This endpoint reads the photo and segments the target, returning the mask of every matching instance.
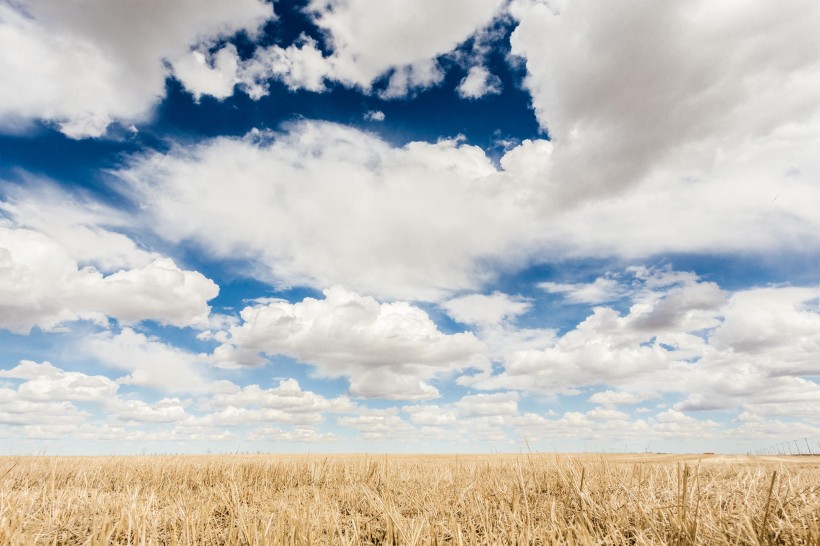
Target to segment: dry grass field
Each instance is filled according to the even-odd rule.
[[[0,543],[5,544],[403,544],[707,544],[820,544],[820,458],[633,455],[555,455],[533,454],[473,456],[267,456],[263,455],[116,457],[106,458],[0,457]]]

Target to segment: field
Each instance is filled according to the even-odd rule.
[[[523,454],[474,456],[302,456],[260,455],[97,457],[0,457],[0,544],[485,544],[820,544],[820,457],[726,457],[720,456]]]

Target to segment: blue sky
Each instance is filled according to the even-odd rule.
[[[152,2],[0,2],[0,320],[0,436],[4,453],[312,452],[664,451],[752,451],[787,440],[820,441],[820,184],[820,100],[820,69],[815,48],[820,9],[811,2],[725,4],[512,0],[268,2],[261,0]]]

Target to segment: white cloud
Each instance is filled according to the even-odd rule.
[[[466,395],[452,405],[460,414],[467,418],[474,417],[488,417],[518,415],[519,412],[518,407],[519,396],[517,392],[511,391],[489,394],[480,394]]]
[[[502,6],[501,0],[492,0],[439,2],[435,0],[412,1],[398,0],[387,2],[376,0],[335,0],[330,2],[312,1],[309,7],[318,26],[326,32],[333,51],[333,61],[338,80],[367,88],[377,78],[392,68],[407,67],[413,70],[440,55],[448,52],[490,22]]]
[[[673,171],[657,172],[616,199],[602,200],[592,197],[585,206],[566,206],[563,186],[552,174],[554,145],[545,141],[526,141],[503,156],[500,171],[481,149],[453,140],[434,144],[414,142],[398,149],[370,134],[333,124],[306,121],[287,126],[283,133],[251,133],[244,139],[218,138],[190,148],[175,146],[169,153],[136,157],[121,174],[147,217],[146,225],[170,241],[193,240],[215,257],[251,259],[255,276],[277,285],[305,285],[320,289],[337,284],[384,298],[440,301],[456,291],[477,290],[492,282],[500,271],[518,268],[529,260],[616,256],[633,259],[669,252],[765,252],[775,248],[804,252],[820,249],[820,219],[812,204],[820,200],[820,189],[811,182],[820,171],[815,151],[820,142],[820,130],[783,130],[765,141],[750,141],[731,151],[709,171],[689,179]],[[590,287],[546,285],[588,302],[617,295],[613,279],[603,278]],[[801,176],[785,176],[791,164],[801,166]],[[551,203],[547,211],[536,203]]]
[[[205,390],[207,383],[205,376],[206,368],[202,358],[135,331],[129,328],[123,328],[119,334],[103,332],[89,336],[78,343],[78,349],[84,354],[93,357],[105,365],[130,372],[127,376],[117,379],[119,383],[137,385],[175,392],[193,392]]]
[[[607,390],[594,393],[587,401],[609,407],[619,405],[634,405],[644,401],[654,399],[660,396],[656,393],[634,393],[622,391],[617,391]]]
[[[386,116],[385,116],[384,112],[376,110],[372,110],[365,113],[363,117],[367,121],[384,121]]]
[[[290,90],[305,89],[316,92],[325,91],[325,80],[332,77],[333,67],[329,60],[323,56],[315,41],[308,37],[302,37],[298,42],[285,48],[277,45],[258,49],[252,58],[241,63],[238,76],[244,90],[254,99],[258,99],[267,94],[270,79],[280,79]],[[231,54],[236,55],[235,50]]]
[[[151,404],[135,399],[124,400],[120,399],[111,401],[105,406],[110,415],[121,421],[139,423],[172,423],[184,420],[190,416],[185,410],[185,404],[178,398],[165,398]]]
[[[459,418],[455,411],[438,405],[426,404],[428,405],[421,405],[403,406],[402,411],[410,415],[410,420],[414,425],[421,426],[431,426],[438,427],[454,425],[458,425]]]
[[[641,339],[630,330],[628,321],[610,309],[596,308],[593,313],[573,330],[560,337],[553,346],[541,350],[533,349],[516,351],[506,356],[503,374],[490,379],[474,378],[462,378],[462,381],[484,388],[514,388],[528,391],[576,394],[579,386],[601,384],[615,384],[642,379],[660,377],[674,358],[656,343],[640,344],[651,340],[651,334]]]
[[[693,358],[702,350],[703,341],[689,332],[718,326],[717,316],[724,301],[722,292],[712,283],[698,282],[697,278],[681,277],[669,271],[651,272],[640,270],[640,274],[656,282],[665,276],[672,278],[664,287],[653,290],[646,285],[633,289],[634,303],[625,317],[608,307],[596,307],[588,317],[573,329],[557,338],[548,347],[514,350],[504,355],[504,372],[491,378],[479,376],[459,378],[461,382],[484,388],[513,388],[529,392],[544,392],[576,394],[579,387],[603,384],[623,387],[636,386],[640,390],[653,390],[655,383],[669,382],[664,388],[680,391],[685,388],[681,383],[669,380],[680,373],[675,367],[677,362]]]
[[[709,346],[698,363],[699,373],[691,380],[690,395],[679,405],[681,409],[697,410],[717,407],[728,408],[740,406],[749,411],[764,416],[790,416],[803,419],[816,420],[816,409],[820,408],[820,387],[815,380],[820,374],[820,312],[816,309],[817,293],[815,288],[780,287],[744,290],[733,294],[722,311],[723,321],[709,336]]]
[[[288,126],[286,132],[274,134],[251,133],[244,139],[218,138],[189,149],[178,146],[165,155],[153,154],[137,158],[119,175],[129,183],[153,230],[170,241],[195,240],[216,257],[249,258],[268,269],[267,281],[289,285],[306,285],[321,289],[337,284],[384,298],[437,299],[456,289],[474,289],[494,276],[497,264],[518,260],[528,247],[529,221],[534,213],[524,205],[527,193],[513,181],[499,176],[495,166],[481,149],[452,140],[433,144],[414,142],[398,149],[370,134],[333,124],[305,121]]]
[[[781,287],[753,288],[730,293],[690,273],[634,267],[635,280],[630,286],[631,307],[626,315],[606,307],[596,307],[584,321],[543,348],[514,349],[503,355],[504,370],[494,375],[461,376],[458,381],[473,388],[512,389],[527,393],[554,393],[575,395],[592,386],[607,386],[605,390],[592,394],[587,400],[611,408],[617,405],[633,405],[663,395],[682,398],[673,405],[670,419],[679,413],[718,410],[741,410],[766,417],[790,417],[813,421],[820,404],[820,386],[813,378],[820,377],[820,311],[816,310],[817,288]],[[660,427],[663,434],[671,435],[676,426]]]
[[[498,14],[503,2],[499,0],[491,0],[438,2],[434,0],[415,1],[397,0],[389,2],[374,0],[335,0],[331,2],[312,1],[309,8],[317,25],[324,31],[333,52],[329,59],[333,69],[333,79],[368,90],[373,82],[385,74],[389,74],[388,86],[384,93],[385,97],[401,97],[415,89],[428,87],[441,81],[443,73],[435,60],[437,56],[450,52],[459,44],[484,27]]]
[[[484,27],[500,14],[504,0],[455,0],[446,2],[398,0],[386,2],[374,0],[334,0],[328,1],[311,1],[305,10],[322,32],[329,54],[325,56],[314,38],[303,35],[294,43],[285,47],[277,44],[258,48],[250,59],[239,61],[236,50],[230,45],[219,51],[211,62],[203,56],[194,54],[184,58],[176,74],[196,96],[207,93],[221,98],[229,91],[228,86],[238,82],[251,97],[257,99],[267,94],[270,80],[280,80],[291,89],[305,89],[317,92],[325,91],[327,80],[370,92],[374,83],[383,77],[387,77],[387,87],[379,93],[384,98],[399,98],[437,84],[444,78],[444,71],[438,64],[437,57],[452,52],[458,45],[474,35],[483,35]],[[496,92],[499,83],[495,77],[475,72],[465,88],[468,93]]]
[[[806,357],[820,352],[820,313],[818,309],[818,292],[813,288],[784,287],[747,290],[734,295],[724,311],[725,320],[716,330],[710,340],[711,344],[720,349],[730,349],[752,356],[768,354],[773,357],[781,371],[793,374],[820,375],[820,365],[810,364],[811,359]],[[800,366],[802,361],[810,367]]]
[[[242,407],[228,406],[214,412],[191,420],[189,424],[207,428],[240,426],[250,423],[257,423],[261,422],[291,424],[296,425],[314,425],[320,423],[323,419],[322,413],[294,412],[273,408],[261,408],[257,409]]]
[[[722,425],[712,420],[699,420],[673,409],[670,409],[656,415],[652,427],[652,432],[653,436],[668,437],[677,439],[696,438],[704,438],[715,437],[721,433]]]
[[[176,59],[173,64],[174,75],[194,97],[198,101],[204,95],[209,95],[219,99],[227,98],[233,95],[235,86],[240,80],[238,74],[239,63],[236,47],[230,44],[212,54],[205,50],[195,50]]]
[[[146,119],[154,106],[163,97],[168,70],[164,63],[186,55],[192,46],[208,44],[242,30],[254,32],[264,21],[272,17],[272,6],[259,0],[243,0],[227,3],[215,0],[202,1],[196,0],[145,3],[113,2],[102,0],[54,3],[43,0],[26,0],[0,6],[0,71],[4,76],[0,89],[0,129],[19,130],[33,120],[40,119],[56,123],[62,132],[73,138],[101,136],[112,121],[138,121]],[[201,77],[197,82],[200,88],[225,94],[225,85],[204,84]]]
[[[292,431],[288,431],[273,427],[261,427],[251,431],[248,435],[248,440],[264,440],[278,442],[322,443],[336,441],[340,439],[337,435],[330,433],[322,434],[311,428],[296,426]]]
[[[520,296],[512,296],[497,291],[489,295],[479,294],[471,294],[454,298],[444,302],[441,306],[449,316],[455,320],[464,324],[470,324],[482,326],[490,326],[526,313],[533,306],[529,300]]]
[[[714,284],[664,270],[651,272],[640,270],[639,274],[653,282],[632,289],[633,305],[625,316],[610,308],[597,306],[589,317],[545,348],[515,350],[504,356],[504,372],[491,378],[479,376],[459,378],[461,382],[485,388],[516,388],[524,391],[577,394],[580,387],[595,385],[615,385],[628,390],[658,390],[683,392],[687,387],[679,380],[685,372],[678,364],[703,355],[704,341],[692,332],[717,327],[721,308],[725,304],[724,293]]]
[[[538,414],[528,413],[514,420],[517,434],[530,442],[561,441],[572,440],[579,443],[583,441],[592,443],[618,441],[643,441],[651,431],[650,425],[646,421],[639,419],[634,421],[625,419],[621,412],[596,408],[585,413],[569,411],[557,418],[548,418]],[[594,446],[598,449],[604,446],[599,445]]]
[[[629,421],[630,419],[629,415],[623,412],[610,407],[608,408],[594,408],[586,413],[586,416],[591,419],[599,421]]]
[[[393,439],[408,439],[414,437],[416,429],[398,415],[398,407],[381,410],[364,410],[353,416],[340,417],[336,420],[339,425],[355,429],[361,432],[364,439],[374,440]]]
[[[544,282],[539,283],[538,287],[549,293],[554,293],[563,294],[566,301],[573,303],[577,303],[598,304],[617,300],[623,297],[628,293],[628,289],[619,283],[616,279],[605,277],[600,277],[591,283],[566,283]]]
[[[31,361],[23,360],[16,367],[6,370],[0,370],[0,377],[23,381],[15,387],[0,386],[0,424],[13,425],[75,425],[86,421],[90,417],[88,413],[79,409],[71,402],[91,402],[102,403],[115,398],[118,388],[117,384],[104,376],[65,371],[47,362],[38,363]]]
[[[471,366],[485,365],[484,345],[470,333],[442,334],[424,311],[405,302],[381,303],[372,298],[359,295],[337,286],[325,291],[323,300],[309,298],[293,304],[281,301],[246,308],[240,313],[244,323],[230,329],[230,341],[216,349],[213,356],[215,361],[237,365],[256,365],[262,363],[258,353],[272,355],[283,354],[314,366],[319,375],[325,377],[347,377],[350,382],[350,392],[357,396],[397,399],[424,399],[436,397],[439,393],[428,381]]]
[[[49,181],[23,175],[20,185],[0,185],[4,197],[0,201],[0,212],[10,220],[12,225],[8,226],[28,228],[48,236],[62,247],[68,255],[82,267],[92,265],[104,272],[113,272],[122,269],[145,267],[161,255],[141,248],[129,237],[116,231],[126,229],[132,224],[130,217],[121,211],[88,198],[71,194],[59,188],[57,184]]]
[[[141,268],[124,270],[105,276],[93,267],[78,268],[78,264],[56,240],[36,231],[4,227],[0,223],[0,327],[24,334],[35,326],[48,330],[66,322],[81,319],[101,321],[110,316],[127,324],[148,320],[179,326],[206,324],[210,310],[207,301],[217,296],[218,288],[213,282],[196,272],[180,270],[171,259],[159,258]]]
[[[719,324],[718,316],[725,301],[723,292],[713,283],[701,282],[697,278],[664,269],[656,270],[635,269],[636,279],[630,289],[633,300],[629,313],[623,316],[616,310],[606,307],[595,307],[590,315],[573,329],[559,337],[545,333],[540,337],[545,346],[512,347],[502,356],[505,371],[492,377],[479,375],[459,378],[462,384],[493,389],[517,389],[527,392],[578,394],[581,387],[596,385],[615,385],[627,390],[650,391],[662,388],[679,392],[686,388],[679,380],[682,373],[680,364],[702,355],[704,341],[692,332],[713,328]]]
[[[819,83],[814,58],[796,46],[794,51],[763,46],[789,35],[800,44],[811,43],[818,8],[806,4],[781,10],[756,2],[741,15],[704,3],[687,7],[669,6],[649,12],[627,1],[618,10],[594,10],[588,2],[571,3],[557,12],[539,3],[516,2],[511,13],[520,20],[512,40],[513,51],[526,57],[534,106],[556,141],[526,141],[503,157],[500,172],[477,149],[453,143],[393,149],[377,139],[335,126],[306,123],[271,142],[232,151],[229,139],[220,139],[191,150],[178,149],[166,157],[167,171],[143,161],[141,173],[162,187],[149,209],[163,208],[170,237],[204,239],[205,246],[224,256],[251,256],[267,266],[274,281],[323,288],[337,283],[384,297],[437,299],[454,290],[479,289],[501,267],[512,267],[534,257],[545,260],[570,256],[644,256],[666,252],[764,251],[784,246],[803,251],[817,250],[820,221],[811,204],[820,199],[813,177],[817,176],[818,121],[811,116]],[[311,9],[327,33],[332,54],[325,58],[305,39],[287,55],[301,61],[277,72],[295,79],[289,85],[320,89],[330,61],[341,66],[354,57],[351,81],[367,82],[397,66],[390,89],[401,90],[410,76],[435,74],[434,55],[476,32],[499,11],[498,2],[467,9],[457,3],[393,10],[380,3],[355,2],[312,5]],[[190,85],[193,91],[213,84],[215,96],[225,96],[234,77],[231,47],[211,55],[204,37],[195,43],[198,60],[184,40],[179,53],[198,67],[223,74]],[[434,37],[439,45],[418,39],[406,24],[407,13],[420,12],[408,23],[425,35],[446,21],[439,9],[470,14]],[[210,185],[238,173],[246,180],[237,195],[225,196]],[[65,7],[61,22],[94,37],[118,26],[89,29]],[[234,215],[213,203],[182,203],[187,191],[236,205]],[[320,195],[333,195],[335,207],[322,206],[318,223],[304,207],[321,201]],[[689,54],[741,36],[743,48],[717,47],[707,55]],[[445,158],[464,168],[468,154],[485,174],[467,168],[445,173]],[[197,174],[204,180],[184,190],[176,178]],[[183,228],[170,219],[175,209],[191,222]],[[376,206],[363,210],[352,200],[360,194]],[[764,32],[750,31],[762,20],[777,22]],[[624,71],[646,86],[622,85]],[[104,6],[99,17],[113,17],[118,8]],[[442,179],[448,191],[443,195],[431,183]],[[573,39],[589,54],[579,58]],[[223,229],[205,230],[215,219]],[[313,152],[324,144],[335,153]],[[538,203],[543,209],[536,214],[528,203]],[[389,39],[391,47],[369,47]],[[619,199],[598,200],[617,191]],[[397,42],[395,28],[407,30]],[[671,41],[655,48],[657,37]],[[716,31],[717,42],[702,37]],[[46,25],[36,17],[25,24]],[[201,24],[212,16],[201,10]],[[352,151],[349,163],[339,157]],[[478,178],[488,182],[476,191]],[[275,234],[298,234],[296,240]],[[323,236],[312,237],[318,225]]]
[[[68,372],[55,367],[49,362],[38,363],[24,360],[15,367],[9,370],[0,370],[0,377],[27,380],[18,386],[17,393],[20,399],[32,401],[92,401],[101,402],[116,396],[118,385],[106,377],[98,375],[90,376],[80,372]]]
[[[274,388],[262,389],[257,385],[238,386],[228,381],[212,382],[203,390],[204,381],[182,362],[191,356],[134,333],[126,331],[115,339],[109,334],[94,336],[89,344],[79,347],[107,355],[107,363],[126,368],[139,368],[133,375],[141,374],[146,387],[192,391],[191,383],[200,387],[195,399],[165,398],[151,402],[142,401],[135,392],[123,397],[118,395],[119,383],[134,383],[127,380],[114,381],[104,376],[62,370],[47,362],[22,361],[12,369],[0,370],[0,379],[7,378],[8,382],[0,386],[0,436],[3,432],[2,425],[20,428],[13,434],[38,439],[133,441],[177,441],[234,437],[226,428],[256,423],[282,423],[296,426],[291,432],[262,426],[248,434],[248,440],[262,439],[284,441],[319,441],[336,439],[335,434],[319,434],[307,426],[322,422],[328,414],[353,413],[358,408],[345,396],[329,399],[310,391],[303,391],[295,379],[284,379]],[[95,413],[81,410],[71,402],[93,403]],[[166,381],[166,387],[156,385],[158,378]],[[188,406],[196,407],[196,413],[188,413]]]
[[[523,440],[538,443],[551,439],[574,440],[610,441],[614,438],[625,440],[643,440],[651,431],[649,424],[641,419],[634,420],[626,413],[610,407],[596,407],[585,413],[569,411],[557,418],[554,412],[547,413],[550,417],[533,413],[520,413],[518,393],[509,391],[490,394],[479,394],[467,395],[448,405],[417,404],[403,407],[402,411],[409,415],[410,421],[419,428],[417,434],[456,444],[464,442],[517,443]]]
[[[281,410],[292,413],[308,413],[341,412],[352,411],[355,407],[347,397],[340,397],[333,399],[329,399],[310,391],[303,391],[297,381],[293,378],[280,380],[278,386],[270,389],[263,389],[257,385],[249,385],[241,388],[232,384],[222,385],[219,391],[209,398],[209,403],[217,407],[239,406],[253,406]]]
[[[66,401],[55,402],[47,401],[34,401],[26,400],[18,396],[16,392],[10,389],[0,388],[0,424],[15,425],[44,424],[73,424],[85,421],[87,414],[81,411],[71,403]]]
[[[521,328],[515,324],[518,317],[527,313],[532,306],[532,300],[519,296],[512,296],[497,291],[489,295],[479,294],[470,294],[451,299],[439,305],[450,317],[459,322],[473,326],[479,339],[487,345],[487,356],[494,360],[501,360],[513,351],[528,349],[540,350],[553,344],[555,339],[555,330],[550,328]]]
[[[560,215],[551,226],[550,245],[566,256],[618,256],[628,258],[639,258],[662,253],[763,253],[774,251],[816,252],[820,245],[817,235],[820,223],[812,204],[820,199],[820,189],[811,183],[820,172],[820,162],[814,152],[820,143],[820,119],[806,119],[803,127],[794,126],[775,131],[767,139],[751,140],[735,147],[722,149],[720,156],[709,168],[698,169],[681,166],[662,165],[639,185],[624,192],[616,199],[598,200],[598,196],[590,196],[587,204]],[[797,177],[787,176],[789,167],[799,165],[803,173]]]
[[[709,167],[738,145],[805,121],[817,112],[820,83],[817,57],[814,52],[820,7],[812,2],[798,2],[785,7],[761,0],[728,5],[703,0],[682,5],[670,3],[649,10],[638,0],[625,0],[603,9],[594,1],[548,3],[525,0],[513,2],[510,13],[520,22],[511,37],[512,54],[525,58],[528,75],[525,83],[531,94],[539,124],[548,129],[555,143],[553,175],[564,185],[564,197],[574,201],[619,193],[659,170],[677,170],[683,176]],[[694,210],[677,202],[680,209],[690,216]]]
[[[459,95],[463,98],[470,99],[477,99],[489,95],[501,94],[502,86],[500,78],[492,73],[484,66],[474,66],[469,69],[468,73],[461,81],[456,90]]]

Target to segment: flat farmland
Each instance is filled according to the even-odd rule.
[[[820,544],[820,457],[755,457],[709,455],[593,454],[528,454],[512,455],[229,455],[109,457],[0,457],[0,544],[246,544],[250,545],[367,544],[709,544]]]

